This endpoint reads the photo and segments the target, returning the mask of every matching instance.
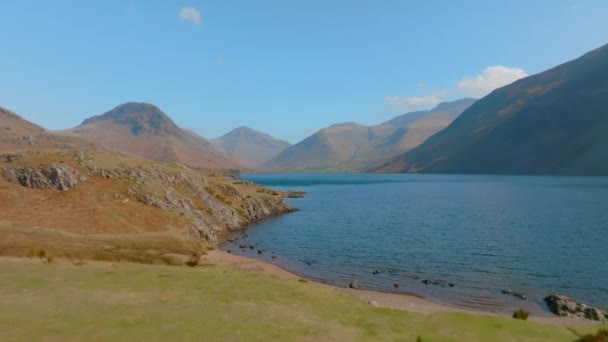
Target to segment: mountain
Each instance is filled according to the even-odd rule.
[[[292,145],[288,142],[274,138],[269,135],[252,129],[247,127],[238,127],[219,138],[210,140],[231,159],[237,161],[250,168],[256,168]]]
[[[106,113],[84,120],[82,124],[72,129],[59,133],[88,140],[111,150],[142,156],[152,160],[170,162],[178,162],[195,167],[224,169],[231,168],[239,168],[238,164],[228,159],[208,141],[192,132],[180,128],[164,113],[156,106],[146,103],[136,103],[132,102],[120,105]]]
[[[454,119],[475,101],[474,99],[463,99],[455,101],[442,103],[432,110],[408,113],[381,124],[373,126],[365,126],[354,123],[337,124],[321,130],[297,144],[290,147],[263,165],[261,169],[275,171],[361,171],[416,147],[430,136],[449,125]]]
[[[462,173],[510,174],[608,175],[608,44],[576,59],[541,73],[520,80],[494,91],[474,104],[449,126],[416,148],[379,167],[376,171],[387,172]]]

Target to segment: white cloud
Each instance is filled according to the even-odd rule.
[[[179,11],[179,16],[182,20],[189,21],[196,25],[200,25],[202,23],[202,19],[201,14],[199,10],[193,7],[184,7]]]
[[[474,77],[468,76],[464,78],[457,84],[457,88],[465,95],[477,98],[481,98],[489,93],[493,90],[509,84],[517,80],[528,76],[527,72],[520,68],[513,67],[513,68],[500,65],[495,66],[490,66]]]
[[[398,109],[416,109],[428,107],[436,105],[443,101],[439,95],[426,95],[428,96],[409,97],[393,96],[389,96],[385,97],[385,101],[389,104],[391,108]]]

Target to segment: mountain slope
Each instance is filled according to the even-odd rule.
[[[24,119],[15,113],[5,108],[0,107],[0,149],[4,152],[26,150],[34,148],[40,149],[59,148],[63,149],[72,148],[93,148],[92,144],[86,142],[79,139],[61,136],[51,133],[40,127]]]
[[[57,135],[25,120],[13,112],[0,107],[0,255],[22,256],[40,255],[70,259],[128,260],[137,262],[183,264],[190,258],[191,253],[197,253],[225,238],[230,232],[243,229],[249,225],[269,217],[293,211],[292,207],[282,200],[283,193],[264,188],[249,182],[233,182],[231,172],[194,169],[178,163],[161,163],[106,150],[82,139]],[[153,113],[160,121],[152,117],[129,125],[141,135],[179,133],[171,123]],[[119,115],[119,120],[133,120],[130,115]],[[87,125],[95,123],[106,118],[96,118],[88,121]]]
[[[392,172],[523,174],[608,175],[608,44],[576,59],[546,71],[520,80],[494,91],[470,107],[446,129],[428,139],[425,143],[378,168],[377,171]]]
[[[156,106],[145,103],[127,103],[117,107],[106,113],[86,119],[81,125],[74,128],[60,133],[85,139],[115,151],[142,156],[152,160],[170,162],[180,162],[191,166],[203,168],[239,168],[238,164],[228,159],[208,141],[193,133],[180,128]]]
[[[381,124],[373,126],[364,126],[354,123],[337,124],[321,130],[297,144],[287,149],[261,167],[262,169],[276,171],[361,171],[416,147],[430,136],[445,127],[476,100],[472,99],[462,99],[456,101],[442,103],[432,110],[408,113]]]
[[[288,142],[274,138],[271,136],[252,129],[247,127],[238,127],[219,138],[210,141],[218,147],[231,159],[239,162],[245,166],[252,168],[256,168],[292,145]]]

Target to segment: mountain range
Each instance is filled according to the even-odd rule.
[[[151,104],[130,102],[120,105],[105,113],[85,120],[77,127],[56,133],[68,136],[81,138],[99,145],[110,150],[144,157],[151,160],[169,162],[178,162],[195,167],[210,169],[217,168],[221,169],[240,168],[239,164],[229,159],[207,140],[190,131],[179,127],[164,113],[157,107]]]
[[[249,168],[253,169],[257,168],[292,145],[288,142],[275,138],[269,135],[252,129],[247,127],[241,126],[218,138],[211,140],[227,157]]]
[[[3,151],[79,147],[96,150],[108,150],[140,156],[154,161],[177,162],[197,168],[309,172],[341,172],[348,171],[503,174],[608,175],[608,44],[569,62],[495,90],[480,100],[466,99],[442,103],[430,110],[407,113],[375,126],[365,126],[355,123],[336,124],[321,130],[294,145],[246,127],[239,127],[219,138],[209,141],[193,132],[179,127],[157,107],[151,104],[131,102],[123,104],[103,114],[91,117],[72,129],[52,132],[29,122],[7,109],[0,107],[0,147]]]
[[[337,124],[321,130],[287,149],[261,166],[262,170],[277,171],[296,171],[313,172],[342,171],[361,171],[415,147],[432,135],[447,126],[470,105],[475,102],[475,99],[466,98],[451,102],[445,102],[440,104],[432,110],[407,113],[375,126],[365,126],[354,123]]]
[[[464,173],[489,174],[551,174],[574,175],[608,175],[608,45],[604,45],[576,59],[535,75],[524,78],[494,91],[475,103],[445,129],[430,138],[416,148],[374,169],[381,172]]]

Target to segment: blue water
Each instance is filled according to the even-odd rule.
[[[307,192],[304,198],[287,200],[300,211],[263,222],[249,229],[246,236],[235,236],[239,239],[222,247],[234,253],[262,259],[279,265],[304,277],[344,287],[355,278],[362,288],[395,292],[412,293],[434,301],[463,307],[502,312],[524,307],[536,313],[544,313],[541,303],[544,296],[556,292],[566,294],[581,302],[608,308],[608,178],[501,176],[320,174],[250,174],[243,178],[277,189],[301,189]],[[526,301],[500,293],[503,288],[525,293],[529,297]],[[454,287],[422,284],[423,279],[438,280],[453,283]],[[255,250],[237,248],[242,243],[256,245]]]

